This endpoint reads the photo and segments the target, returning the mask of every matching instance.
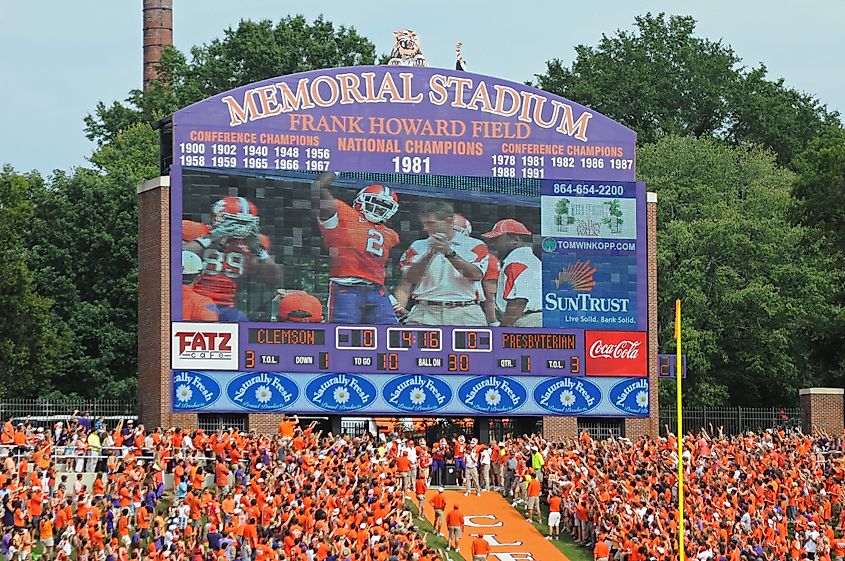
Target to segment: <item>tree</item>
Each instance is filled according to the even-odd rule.
[[[67,348],[66,341],[51,318],[51,301],[36,291],[35,277],[26,260],[31,251],[27,247],[26,233],[32,226],[34,207],[30,199],[33,186],[41,184],[41,177],[35,174],[24,176],[15,173],[10,166],[5,166],[0,173],[0,315],[3,319],[0,323],[0,397],[33,397],[50,386]]]
[[[793,203],[789,192],[795,175],[777,165],[772,154],[751,147],[734,147],[713,139],[667,137],[639,151],[639,174],[658,195],[658,311],[661,348],[673,348],[674,299],[681,298],[684,306],[684,337],[688,363],[689,403],[715,405],[729,396],[731,405],[754,406],[795,403],[798,389],[821,379],[820,366],[812,360],[813,337],[830,312],[830,297],[838,281],[832,267],[811,231],[788,221]]]
[[[799,222],[809,227],[818,228],[832,246],[841,256],[845,256],[845,130],[839,127],[828,129],[810,144],[797,160],[798,175],[793,192],[797,201],[796,216]]]
[[[284,17],[275,25],[269,19],[258,22],[242,20],[236,29],[226,29],[223,38],[192,48],[190,58],[173,48],[166,48],[163,53],[159,79],[153,81],[146,92],[131,90],[126,104],[114,103],[108,106],[101,101],[93,114],[85,118],[86,136],[102,145],[114,139],[116,134],[139,122],[151,123],[183,107],[239,86],[273,77],[323,68],[373,64],[375,60],[375,45],[351,27],[335,26],[321,16],[309,24],[302,15]]]
[[[818,235],[823,251],[830,256],[839,280],[831,296],[832,302],[825,322],[819,325],[814,337],[814,358],[824,367],[823,384],[841,386],[845,383],[845,287],[845,206],[845,131],[841,128],[830,128],[825,133],[809,144],[806,150],[798,159],[798,175],[793,192],[797,201],[795,216],[798,222]]]
[[[623,216],[623,212],[621,208],[621,204],[618,199],[614,199],[603,204],[607,206],[607,216],[602,219],[602,222],[608,226],[611,232],[615,233],[619,233],[621,225],[624,223]]]
[[[729,45],[694,36],[695,19],[688,17],[645,14],[635,18],[635,32],[618,31],[612,36],[603,35],[597,46],[577,45],[575,61],[568,68],[558,59],[548,60],[545,74],[536,75],[535,86],[586,105],[620,122],[636,131],[641,145],[654,142],[667,135],[716,136],[737,144],[750,143],[762,145],[774,150],[781,164],[789,163],[800,150],[827,125],[838,122],[838,113],[829,113],[815,98],[784,86],[783,80],[772,82],[765,79],[766,66],[748,70],[740,66],[741,60]]]
[[[563,197],[558,200],[555,209],[555,221],[559,231],[564,232],[568,230],[568,226],[574,224],[576,221],[574,216],[569,215],[569,208],[570,202],[568,198]]]
[[[30,266],[35,272],[38,293],[54,301],[53,321],[62,328],[71,352],[58,364],[52,387],[62,393],[104,398],[132,398],[135,388],[137,345],[137,220],[134,180],[121,180],[120,175],[106,176],[79,167],[71,174],[57,172],[50,184],[33,190],[34,214],[29,232]]]

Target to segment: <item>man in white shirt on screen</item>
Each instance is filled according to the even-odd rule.
[[[526,228],[524,224],[514,219],[504,219],[496,223],[491,231],[482,236],[491,240],[492,246],[501,261],[496,300],[497,309],[501,315],[501,326],[532,327],[542,327],[542,262],[532,251],[532,232]]]
[[[429,237],[413,242],[402,256],[400,263],[403,275],[403,284],[413,287],[412,295],[416,303],[408,314],[407,323],[421,325],[488,325],[482,306],[483,296],[482,280],[488,267],[489,251],[485,242],[457,232],[453,226],[454,209],[450,203],[443,201],[431,201],[423,204],[419,213],[422,224]]]

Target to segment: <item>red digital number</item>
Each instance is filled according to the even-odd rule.
[[[436,349],[440,348],[440,331],[429,331],[428,334],[428,343],[426,347],[429,348]]]
[[[462,354],[448,354],[448,371],[453,372],[459,371],[460,372],[465,372],[469,371],[469,359],[468,355]]]
[[[254,368],[255,364],[255,354],[253,350],[249,350],[245,352],[245,368],[248,369]]]
[[[364,347],[371,348],[375,346],[374,337],[374,330],[364,330],[362,333],[362,346]]]

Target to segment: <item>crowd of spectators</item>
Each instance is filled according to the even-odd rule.
[[[0,433],[3,470],[0,476],[0,514],[3,524],[0,552],[5,560],[23,560],[38,556],[45,560],[105,561],[181,559],[196,561],[325,561],[435,561],[441,554],[426,546],[405,504],[394,456],[386,457],[384,442],[367,435],[355,438],[315,433],[313,425],[303,428],[292,418],[281,423],[278,434],[264,435],[224,429],[207,434],[201,429],[184,431],[177,428],[149,430],[128,421],[109,428],[104,422],[81,423],[77,417],[56,424],[51,431],[8,420]],[[173,477],[173,492],[165,492],[165,478]],[[95,476],[74,472],[95,471]]]
[[[677,437],[597,440],[585,432],[575,441],[549,442],[537,435],[510,436],[487,444],[463,435],[431,443],[393,435],[334,436],[300,426],[296,417],[284,420],[276,434],[246,433],[229,428],[211,432],[174,428],[149,430],[130,421],[115,424],[75,416],[46,429],[8,420],[0,433],[0,515],[3,525],[0,553],[8,561],[38,556],[47,560],[104,561],[184,559],[195,561],[433,561],[445,555],[425,545],[405,502],[413,497],[423,506],[429,486],[444,484],[445,467],[454,465],[466,495],[494,489],[524,508],[527,519],[549,523],[549,539],[559,539],[562,529],[579,545],[592,548],[596,561],[665,561],[677,559]],[[777,429],[731,437],[711,430],[684,438],[686,557],[702,561],[842,560],[845,556],[845,517],[842,513],[843,439]],[[437,494],[434,506],[442,517],[434,527],[447,538],[444,525],[453,527]],[[173,478],[173,492],[165,492],[165,479]]]
[[[754,561],[797,560],[842,561],[845,557],[844,521],[842,487],[845,470],[845,438],[775,429],[730,437],[712,429],[683,438],[685,506],[685,558],[703,561]],[[645,437],[634,441],[623,438],[595,440],[586,432],[577,440],[552,443],[534,435],[493,443],[493,456],[500,458],[502,479],[494,480],[516,504],[525,503],[528,519],[538,518],[537,496],[542,495],[548,509],[549,540],[558,538],[562,527],[578,545],[593,548],[596,561],[666,561],[678,559],[678,441],[674,434],[656,440]]]

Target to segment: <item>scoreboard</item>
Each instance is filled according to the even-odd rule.
[[[171,373],[173,411],[254,411],[472,414],[645,416],[649,411],[646,256],[646,191],[635,179],[635,134],[625,127],[577,103],[517,83],[454,70],[379,66],[331,69],[286,76],[244,86],[182,109],[173,115],[171,186]],[[379,205],[391,207],[384,220],[369,217],[366,192],[380,191]],[[185,252],[200,257],[202,271],[185,271]],[[523,319],[512,324],[506,311],[515,300]],[[448,243],[453,251],[434,255],[438,243]],[[421,276],[408,273],[424,257]],[[337,172],[323,185],[318,173]],[[284,304],[296,293],[297,305]],[[430,303],[440,307],[420,312]]]
[[[359,326],[339,325],[316,328],[268,327],[248,327],[241,368],[246,370],[299,372],[303,373],[325,371],[375,373],[397,372],[427,374],[440,373],[543,374],[583,375],[584,354],[583,333],[573,330],[551,333],[542,329],[507,330],[502,328],[417,327]]]

